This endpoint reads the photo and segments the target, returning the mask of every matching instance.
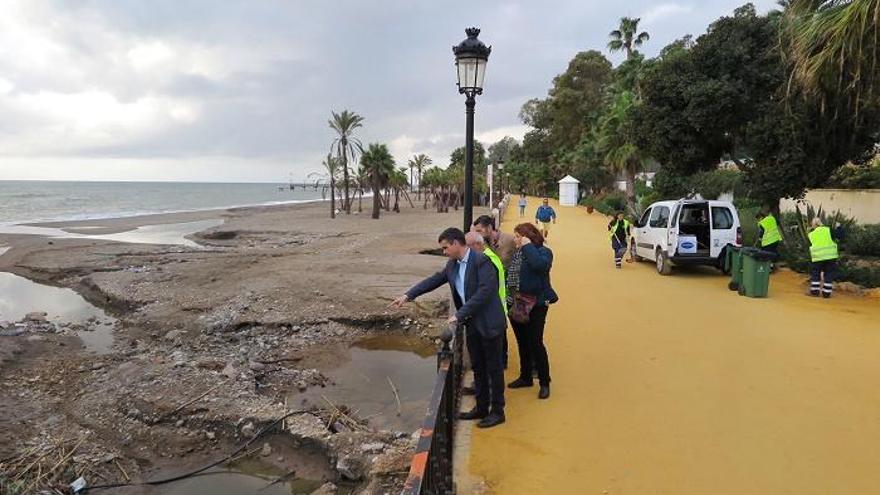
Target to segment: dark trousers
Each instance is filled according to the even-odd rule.
[[[533,366],[537,371],[540,385],[549,385],[550,379],[548,355],[543,340],[543,335],[548,309],[547,305],[535,305],[530,313],[529,322],[524,324],[511,321],[518,345],[520,361],[520,379],[531,383]]]
[[[472,369],[474,374],[474,386],[476,394],[477,408],[482,411],[491,411],[503,414],[505,402],[504,397],[504,373],[502,363],[503,344],[501,335],[488,339],[481,336],[475,331],[467,330],[466,341]]]
[[[837,270],[837,259],[829,260],[811,263],[811,278],[811,285],[810,289],[812,294],[818,296],[821,292],[824,297],[830,297],[833,290],[833,284]]]
[[[618,240],[617,236],[613,236],[611,241],[613,250],[615,254],[615,265],[619,267],[621,266],[623,258],[626,252],[627,248],[627,243],[624,241]]]

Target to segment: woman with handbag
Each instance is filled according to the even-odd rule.
[[[507,285],[508,291],[509,316],[516,336],[520,360],[520,377],[508,384],[509,388],[531,387],[533,383],[533,368],[537,370],[540,388],[538,399],[548,399],[550,392],[549,358],[543,340],[544,329],[549,305],[554,303],[559,299],[550,284],[550,272],[553,256],[552,251],[544,245],[544,237],[533,224],[523,223],[516,226],[514,231],[517,248],[508,271]]]

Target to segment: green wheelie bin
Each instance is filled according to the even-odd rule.
[[[727,287],[732,291],[738,291],[742,282],[742,251],[740,247],[731,245],[726,248],[725,269],[730,272],[731,279]]]
[[[745,248],[741,250],[742,252],[742,278],[739,290],[740,295],[756,298],[763,298],[768,296],[769,288],[769,279],[773,254],[756,248]]]

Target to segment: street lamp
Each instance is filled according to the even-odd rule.
[[[503,200],[504,197],[504,182],[503,180],[504,176],[503,172],[504,168],[504,160],[499,159],[498,161],[499,181],[499,189],[500,195]]]
[[[491,49],[477,38],[480,33],[480,28],[471,27],[465,30],[467,38],[458,45],[453,47],[456,63],[459,93],[466,95],[466,148],[465,181],[464,231],[469,231],[473,220],[473,148],[475,96],[482,94],[486,65]]]

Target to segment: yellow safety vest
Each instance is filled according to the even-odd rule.
[[[761,246],[763,247],[782,241],[782,239],[776,219],[772,214],[767,214],[759,223],[759,224],[763,230],[763,234],[761,240]]]
[[[502,306],[506,316],[507,312],[507,296],[505,274],[503,265],[500,259],[494,251],[490,248],[486,246],[484,253],[495,266],[498,272],[499,290],[498,289],[499,296],[502,302]]]
[[[609,231],[609,238],[612,240],[618,228],[620,221],[616,221]],[[624,230],[630,228],[631,223],[627,220],[625,219],[623,220],[624,226]],[[621,241],[626,242],[626,238],[619,241]]]
[[[811,258],[812,262],[817,262],[838,259],[838,248],[837,243],[832,239],[830,227],[825,226],[819,226],[809,233],[808,236],[811,244],[810,249]]]

